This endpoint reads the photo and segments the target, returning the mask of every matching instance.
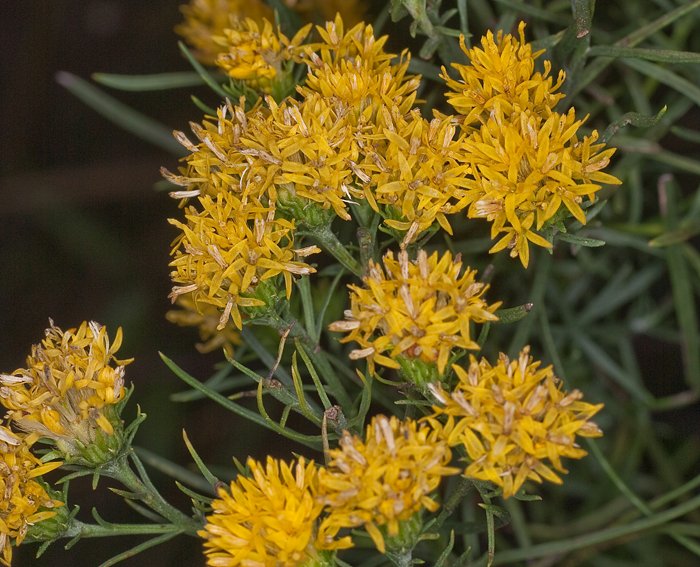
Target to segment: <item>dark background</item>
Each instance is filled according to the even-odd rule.
[[[180,19],[178,1],[55,0],[4,3],[0,30],[0,256],[0,371],[7,373],[23,365],[32,344],[40,341],[50,316],[64,330],[91,318],[107,325],[112,336],[118,325],[124,327],[124,344],[119,355],[137,358],[127,369],[127,377],[137,388],[124,416],[132,418],[137,403],[149,417],[137,436],[137,443],[182,464],[190,462],[180,435],[184,428],[204,459],[230,468],[231,457],[262,456],[266,443],[260,441],[261,430],[247,434],[246,424],[206,402],[183,405],[169,401],[169,396],[185,387],[159,360],[158,351],[163,351],[196,377],[207,378],[220,355],[203,356],[194,351],[195,331],[171,326],[163,317],[169,306],[168,252],[175,231],[165,220],[176,213],[177,206],[166,194],[154,190],[161,164],[174,170],[176,158],[123,131],[80,102],[56,82],[55,73],[65,70],[88,80],[93,71],[134,74],[190,70],[179,53],[173,28]],[[172,128],[187,129],[188,120],[200,120],[201,112],[188,101],[195,88],[151,93],[110,92],[117,98]],[[59,565],[94,566],[137,542],[112,539],[81,541],[67,553],[57,544],[38,560],[34,559],[35,546],[20,547],[15,565]],[[89,522],[91,507],[97,506],[102,516],[109,521],[140,522],[140,518],[106,490],[110,483],[104,480],[95,494],[86,482],[71,483],[71,504],[81,504],[80,518]],[[183,536],[122,563],[126,565],[204,565],[200,541]],[[155,474],[155,480],[168,497],[188,508],[171,480]]]

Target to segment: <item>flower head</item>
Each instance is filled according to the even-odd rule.
[[[351,306],[345,313],[345,320],[333,323],[329,330],[349,332],[340,342],[356,341],[360,348],[351,352],[351,358],[367,358],[371,367],[376,363],[392,368],[400,368],[395,358],[399,356],[435,364],[442,375],[453,349],[479,349],[472,337],[471,323],[482,323],[499,319],[494,313],[501,302],[489,304],[482,298],[489,286],[476,281],[476,271],[467,267],[462,273],[462,263],[459,257],[453,258],[448,251],[441,256],[436,252],[430,255],[420,249],[416,261],[410,261],[406,251],[401,251],[396,259],[391,251],[383,259],[383,265],[371,262],[362,286],[349,285]]]
[[[289,463],[268,457],[265,465],[252,459],[247,462],[251,477],[240,475],[226,488],[219,488],[218,497],[212,503],[212,511],[203,530],[198,533],[205,541],[205,551],[208,565],[219,567],[241,565],[268,567],[323,566],[322,551],[350,547],[349,538],[335,539],[335,533],[326,529],[319,521],[323,506],[318,497],[318,470],[313,461],[307,462],[302,458]]]
[[[383,150],[377,151],[364,162],[364,171],[370,174],[371,180],[365,186],[365,196],[375,211],[380,211],[379,205],[383,206],[381,212],[386,217],[385,224],[394,229],[405,232],[404,243],[409,243],[421,233],[432,227],[436,221],[448,234],[452,231],[446,216],[461,209],[465,189],[469,182],[470,168],[466,161],[461,138],[457,138],[457,124],[455,118],[448,116],[439,116],[429,121],[422,117],[419,110],[415,108],[408,117],[398,116],[394,124],[385,126],[382,133],[387,143],[381,144],[376,140],[368,140],[366,147],[381,146]]]
[[[175,285],[170,296],[173,302],[181,295],[190,293],[195,306],[210,304],[221,311],[217,330],[224,330],[230,318],[238,329],[242,328],[242,318],[239,308],[266,306],[266,301],[254,296],[257,287],[263,282],[281,274],[284,278],[287,297],[291,294],[292,275],[307,275],[316,271],[312,267],[295,259],[296,255],[293,246],[294,222],[275,217],[274,210],[253,200],[244,202],[231,192],[221,192],[214,198],[207,195],[199,198],[200,210],[192,206],[187,208],[185,223],[172,218],[169,222],[182,230],[172,250],[171,277]],[[197,307],[201,314],[203,308]]]
[[[620,184],[617,178],[601,171],[609,162],[615,148],[604,149],[605,144],[596,144],[598,132],[579,138],[578,132],[583,120],[577,120],[573,108],[566,114],[552,113],[545,119],[535,113],[525,112],[506,115],[497,104],[486,122],[464,140],[464,148],[472,168],[473,179],[467,181],[463,204],[468,204],[468,217],[473,218],[485,218],[492,222],[491,237],[498,240],[491,249],[492,253],[508,247],[511,257],[518,257],[525,268],[529,262],[529,242],[544,247],[552,247],[537,231],[564,206],[573,217],[585,225],[586,218],[581,206],[584,198],[591,202],[603,183]]]
[[[300,61],[300,52],[301,46],[311,27],[311,23],[302,28],[290,39],[274,28],[267,18],[263,19],[261,27],[253,18],[246,18],[236,22],[223,31],[223,35],[215,40],[222,48],[215,61],[216,65],[231,78],[244,81],[252,88],[265,93],[289,91],[288,84],[291,79],[289,66],[289,62]]]
[[[250,18],[261,23],[264,18],[273,19],[273,11],[263,0],[191,0],[188,4],[183,5],[179,8],[184,17],[184,21],[175,27],[175,31],[191,46],[195,49],[195,54],[202,63],[213,65],[219,53],[225,51],[224,47],[215,41],[216,37],[221,36],[225,30],[245,18]]]
[[[385,126],[388,114],[407,115],[413,106],[420,81],[418,76],[406,75],[411,55],[406,50],[394,63],[395,55],[384,50],[387,36],[375,38],[372,26],[360,23],[346,32],[339,14],[334,21],[328,21],[324,27],[317,26],[321,41],[309,45],[306,51],[306,60],[309,70],[305,84],[297,89],[303,97],[316,93],[325,97],[338,115],[348,114],[350,123],[360,131],[368,127],[370,131]]]
[[[505,499],[515,494],[528,479],[540,482],[544,479],[559,484],[561,480],[557,473],[566,473],[561,461],[563,457],[580,459],[587,453],[576,444],[576,436],[595,437],[603,435],[596,424],[589,420],[604,406],[583,402],[581,391],[564,392],[560,381],[554,374],[551,366],[542,368],[539,361],[534,361],[527,346],[514,361],[502,353],[494,366],[483,358],[478,362],[472,355],[468,369],[455,365],[458,382],[453,392],[445,392],[439,384],[430,385],[431,389],[440,403],[432,408],[436,414],[429,419],[430,423],[451,446],[462,445],[466,451],[469,463],[464,473],[468,477],[489,481],[502,487]],[[447,417],[445,425],[437,420],[440,415]]]
[[[495,38],[492,31],[488,31],[481,41],[481,47],[466,48],[463,35],[459,40],[462,49],[469,59],[469,64],[452,64],[461,76],[457,80],[450,78],[444,67],[442,76],[450,90],[446,94],[449,103],[463,116],[465,125],[486,120],[494,107],[499,106],[506,115],[515,111],[530,110],[546,118],[557,103],[565,95],[556,92],[563,83],[566,75],[561,70],[555,83],[550,75],[551,63],[545,59],[543,72],[535,71],[535,61],[545,50],[533,52],[532,47],[524,38],[525,22],[520,22],[518,29],[519,38],[499,31]]]
[[[221,313],[216,307],[210,304],[204,304],[196,305],[190,293],[178,296],[175,303],[179,309],[169,310],[166,314],[167,320],[180,326],[197,327],[201,341],[194,346],[200,353],[210,353],[222,347],[228,357],[233,356],[233,346],[241,344],[241,338],[232,321],[228,321],[224,329],[218,330]]]
[[[392,537],[399,535],[402,524],[424,509],[434,512],[440,505],[429,496],[438,486],[443,476],[455,474],[459,470],[449,467],[451,453],[445,442],[439,439],[431,429],[412,420],[400,421],[395,415],[390,418],[381,415],[373,418],[367,428],[364,440],[346,431],[340,439],[338,448],[329,450],[330,463],[328,467],[319,471],[321,499],[328,508],[327,525],[339,528],[364,526],[380,552],[386,552],[385,535]]]
[[[25,538],[29,529],[33,526],[52,517],[57,513],[53,510],[63,505],[63,503],[51,497],[38,478],[61,465],[60,462],[43,463],[32,454],[26,440],[0,425],[0,501],[0,563],[9,567],[12,559],[12,546],[19,546]]]
[[[117,359],[115,355],[122,343],[122,331],[118,328],[114,341],[110,342],[106,328],[95,322],[83,322],[78,329],[61,330],[51,322],[44,340],[33,347],[25,368],[16,369],[11,375],[0,375],[0,403],[9,410],[7,416],[13,423],[36,438],[47,438],[53,441],[68,460],[111,458],[122,444],[122,424],[119,414],[121,402],[125,398],[124,367],[134,359]]]
[[[258,103],[246,113],[244,98],[236,105],[228,101],[217,109],[217,117],[207,117],[201,125],[194,122],[190,124],[193,133],[197,139],[197,143],[193,143],[184,132],[177,131],[173,135],[190,153],[181,160],[184,164],[177,175],[162,167],[161,174],[172,183],[185,188],[171,193],[172,197],[185,200],[202,195],[216,196],[222,192],[236,192],[244,199],[250,195],[260,199],[265,190],[265,186],[258,177],[250,175],[249,157],[242,151],[241,138],[252,128],[251,121],[256,123],[265,118],[257,115],[264,114],[268,111]]]

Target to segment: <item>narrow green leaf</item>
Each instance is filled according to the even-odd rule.
[[[643,291],[649,288],[664,272],[663,267],[659,264],[654,263],[634,272],[629,264],[620,267],[616,273],[600,291],[579,314],[578,323],[583,326],[591,323],[602,317],[610,314],[618,308],[639,295]]]
[[[149,117],[144,115],[103,92],[88,82],[68,72],[61,71],[56,74],[56,81],[94,110],[123,129],[175,155],[180,156],[184,155],[184,150],[172,135],[172,131],[163,125]]]
[[[634,112],[630,112],[625,114],[620,118],[609,125],[604,132],[600,140],[604,143],[608,143],[611,138],[622,128],[628,125],[643,128],[647,128],[656,125],[658,122],[667,111],[667,107],[663,106],[655,116],[650,116]]]
[[[682,139],[693,143],[700,144],[700,131],[696,130],[693,130],[679,126],[672,126],[669,131],[676,136]]]
[[[319,335],[316,329],[316,321],[312,294],[309,276],[302,276],[296,280],[296,284],[300,291],[302,305],[304,316],[304,321],[308,335],[316,340],[315,338]]]
[[[665,233],[649,241],[649,245],[653,247],[659,248],[681,243],[686,241],[700,233],[700,219],[692,219],[690,222],[682,223],[680,228]]]
[[[645,389],[643,385],[635,381],[633,377],[629,376],[605,350],[588,337],[582,334],[578,334],[574,337],[576,342],[592,365],[601,368],[613,380],[621,386],[633,397],[641,401],[646,405],[653,405],[653,396]]]
[[[678,322],[682,336],[682,346],[685,369],[685,375],[686,383],[696,391],[700,390],[700,332],[698,326],[698,319],[694,295],[690,281],[690,276],[687,264],[684,257],[682,248],[678,245],[667,248],[667,260],[670,274],[672,293]]]
[[[544,9],[536,6],[531,2],[519,0],[495,0],[500,4],[541,21],[557,24],[562,26],[566,26],[570,24],[570,17],[566,14],[562,12],[561,14],[555,13],[551,10]]]
[[[556,235],[557,240],[584,247],[601,247],[606,244],[604,240],[596,239],[587,237],[583,237],[576,234],[558,232]]]
[[[614,45],[621,47],[634,47],[661,29],[669,25],[680,18],[700,7],[700,0],[694,0],[664,14],[648,24],[637,29],[633,32],[617,41]],[[581,74],[577,81],[575,86],[569,94],[573,97],[596,79],[600,73],[608,67],[613,60],[606,57],[599,57],[590,63]]]
[[[208,388],[198,380],[183,370],[163,353],[159,353],[161,358],[169,369],[179,378],[192,387],[203,392],[208,397],[226,409],[261,426],[268,427],[267,422],[258,414],[233,402],[224,396]]]
[[[697,175],[700,175],[700,160],[695,159],[668,151],[659,151],[648,154],[648,159],[670,166],[680,171],[682,171]]]
[[[596,56],[616,58],[628,58],[639,59],[656,62],[686,64],[696,64],[700,63],[700,53],[670,50],[638,48],[610,45],[608,46],[593,46],[588,51],[588,56]]]
[[[590,0],[571,0],[573,18],[576,31],[576,37],[579,39],[590,35],[593,14],[592,11],[592,4]]]
[[[623,59],[624,64],[642,73],[647,76],[655,79],[661,83],[674,89],[700,106],[700,88],[694,83],[668,69],[647,61],[635,59]]]
[[[335,292],[335,290],[342,276],[345,274],[345,270],[341,268],[332,281],[327,292],[317,316],[316,326],[317,334],[316,336],[312,336],[312,338],[315,343],[319,343],[321,334],[324,327],[326,313]]]
[[[215,487],[222,482],[209,470],[209,469],[198,454],[188,437],[185,430],[183,429],[182,433],[185,444],[195,464],[209,485],[209,488]]]
[[[183,42],[178,42],[178,46],[189,62],[206,85],[208,85],[213,91],[224,99],[228,98],[227,94],[216,80],[196,59]]]
[[[123,552],[102,563],[99,567],[111,567],[125,560],[133,557],[146,550],[166,542],[181,534],[176,530],[175,532],[166,533],[160,536],[150,539]]]
[[[624,538],[633,537],[663,525],[700,507],[700,494],[666,511],[620,526],[613,526],[594,532],[585,534],[562,540],[535,545],[530,548],[524,549],[502,550],[496,556],[493,565],[504,565],[526,560],[544,557],[555,557],[574,550],[587,548]]]
[[[170,73],[164,73],[144,75],[125,75],[102,73],[93,73],[92,78],[94,81],[105,86],[124,91],[151,91],[164,90],[196,86],[204,84],[203,79],[197,73],[191,72],[172,72]]]
[[[296,341],[297,352],[300,354],[310,374],[316,390],[321,400],[325,410],[328,410],[332,405],[326,393],[320,378],[309,356],[300,341]]]
[[[214,484],[210,481],[216,480],[214,476],[208,479],[204,479],[190,470],[159,455],[147,449],[139,447],[134,447],[134,449],[144,463],[168,476],[199,490],[212,493]]]
[[[514,307],[496,310],[495,314],[500,319],[495,323],[503,324],[507,324],[516,322],[524,318],[529,314],[533,307],[533,303],[528,303]]]

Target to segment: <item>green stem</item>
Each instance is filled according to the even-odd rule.
[[[362,277],[362,268],[355,258],[351,255],[343,244],[339,240],[336,235],[331,229],[329,225],[323,225],[319,226],[307,227],[299,233],[309,236],[318,242],[321,247],[332,255],[347,269],[358,277]]]
[[[326,357],[325,353],[313,339],[309,335],[299,321],[290,316],[286,317],[281,316],[272,311],[264,321],[279,332],[286,332],[289,328],[289,337],[294,338],[299,340],[300,346],[306,350],[306,354],[310,355],[314,363],[318,368],[326,383],[332,389],[332,393],[347,416],[353,407],[351,398],[338,378],[336,373]]]
[[[174,534],[183,532],[181,527],[171,524],[117,524],[109,523],[104,525],[96,524],[87,524],[73,518],[70,526],[62,536],[64,538],[73,538],[78,537],[83,538],[140,535],[151,535],[171,533]]]
[[[122,454],[107,464],[101,471],[104,475],[119,481],[142,502],[165,519],[169,520],[179,531],[195,536],[202,525],[193,518],[186,515],[166,501],[150,482],[144,482],[132,469],[129,463],[129,457],[134,450],[129,448],[129,451]]]
[[[468,479],[464,477],[460,477],[457,485],[454,490],[449,496],[433,525],[433,529],[439,529],[445,521],[459,506],[466,495],[474,489],[474,484]]]

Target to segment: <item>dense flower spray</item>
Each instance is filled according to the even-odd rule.
[[[489,481],[501,487],[505,498],[514,495],[527,479],[539,482],[545,480],[559,484],[561,480],[557,473],[567,473],[561,462],[562,457],[580,459],[587,453],[576,444],[576,436],[596,437],[603,433],[591,419],[603,406],[581,401],[582,395],[580,391],[565,392],[560,381],[554,374],[551,366],[541,367],[541,362],[533,360],[527,346],[514,361],[502,354],[494,365],[484,358],[479,361],[472,355],[468,368],[456,365],[454,369],[458,377],[458,384],[452,392],[446,392],[438,383],[430,386],[439,403],[433,407],[436,415],[429,419],[430,423],[451,446],[462,446],[467,454],[467,465],[464,473],[467,477]],[[447,417],[444,422],[436,418],[441,416]]]

